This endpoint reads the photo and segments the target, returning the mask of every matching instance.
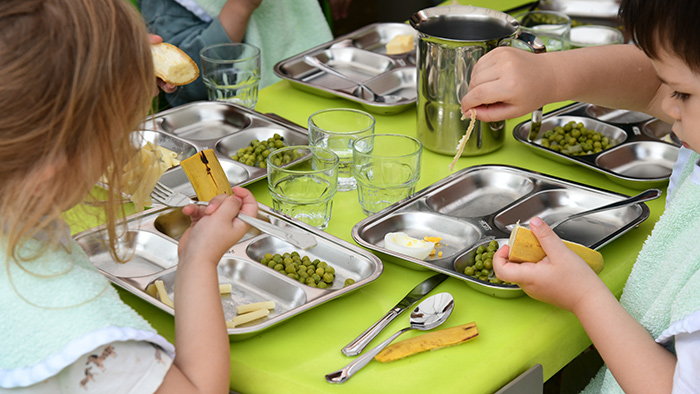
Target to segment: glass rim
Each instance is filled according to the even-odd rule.
[[[344,132],[334,131],[328,130],[317,125],[313,124],[316,129],[321,130],[325,133],[332,135],[353,135],[363,133],[375,128],[376,122],[376,118],[371,114],[365,111],[349,108],[329,108],[317,111],[311,114],[308,119],[308,127],[310,131],[312,124],[312,118],[318,114],[334,112],[351,112],[364,115],[370,119],[372,124],[362,129],[354,131]]]
[[[240,42],[242,43],[222,43],[210,45],[205,47],[200,50],[199,54],[201,59],[213,63],[236,63],[249,61],[255,59],[259,59],[261,55],[261,51],[259,47],[251,44]],[[205,51],[224,47],[240,47],[249,49],[255,52],[251,55],[236,59],[220,59],[205,55]]]
[[[371,156],[379,158],[397,158],[408,157],[422,154],[423,146],[421,141],[414,137],[406,135],[401,134],[389,133],[380,133],[378,134],[374,134],[361,137],[353,141],[352,148],[354,154],[359,154],[365,156]],[[416,143],[417,149],[411,153],[392,155],[377,155],[360,151],[355,148],[356,144],[360,141],[377,137],[399,137],[403,139],[407,139],[412,141]]]
[[[284,147],[271,151],[266,160],[269,175],[269,169],[272,168],[292,174],[311,174],[322,173],[334,168],[337,170],[340,162],[339,156],[334,152],[329,149],[314,146],[304,145],[293,145]],[[297,150],[295,149],[301,149],[313,152],[322,152],[328,156],[327,159],[321,156],[313,155],[325,162],[329,163],[329,167],[315,170],[295,170],[287,168],[291,164],[295,163],[295,160],[280,166],[270,162],[270,158],[275,154],[285,151]],[[304,155],[298,159],[305,157],[307,155]]]

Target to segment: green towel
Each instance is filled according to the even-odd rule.
[[[682,324],[677,324],[686,317],[700,310],[700,252],[696,249],[700,230],[700,168],[694,166],[699,156],[693,153],[684,169],[674,190],[669,204],[648,238],[645,242],[625,286],[620,301],[627,311],[648,330],[652,337],[672,349],[672,343],[667,342],[669,335],[664,333],[670,326],[675,325],[671,332],[682,330]],[[603,367],[583,393],[624,393],[608,369]]]
[[[275,63],[331,40],[333,37],[322,10],[317,0],[263,0],[261,4],[252,14],[247,27],[244,42],[254,45],[261,49],[261,77],[260,88],[264,87],[280,80],[275,74],[273,70]],[[217,18],[226,0],[194,0],[194,2],[212,18]],[[189,4],[187,9],[199,16],[201,13]],[[188,1],[178,0],[182,4]]]
[[[17,262],[4,260],[0,268],[0,309],[3,313],[0,323],[0,335],[3,339],[0,343],[0,387],[28,386],[51,377],[83,355],[104,344],[124,340],[145,340],[157,344],[173,355],[173,348],[166,340],[158,335],[143,318],[121,301],[116,291],[109,282],[90,262],[87,256],[75,241],[71,240],[67,244],[45,253],[35,260],[21,263],[21,268]],[[32,253],[40,248],[41,240],[30,240],[23,247],[24,253]],[[0,243],[0,256],[5,256],[6,243],[3,239]]]

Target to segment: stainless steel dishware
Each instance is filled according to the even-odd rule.
[[[469,125],[470,119],[462,119],[461,100],[468,91],[472,70],[479,58],[494,48],[519,41],[536,53],[545,51],[542,41],[530,34],[520,32],[517,20],[508,14],[495,10],[471,6],[450,5],[430,8],[419,11],[411,17],[410,22],[418,33],[417,66],[418,77],[417,136],[427,149],[441,154],[454,155],[459,141]],[[505,121],[487,123],[478,120],[461,156],[471,156],[489,153],[501,147],[505,140]]]
[[[531,120],[522,122],[514,127],[513,134],[515,140],[525,144],[536,153],[563,164],[577,164],[603,174],[616,183],[635,189],[666,186],[681,143],[672,132],[670,125],[648,115],[632,111],[610,109],[586,103],[575,103],[563,108],[549,112],[543,117],[539,126],[535,125]],[[581,123],[586,129],[594,130],[610,140],[613,146],[597,153],[574,156],[550,149],[544,146],[542,142],[544,135],[558,126],[564,126],[571,122]]]
[[[280,228],[270,223],[247,215],[243,213],[239,212],[237,218],[266,233],[281,239],[293,245],[302,249],[308,249],[317,245],[315,237],[309,234],[298,232],[293,230]],[[157,182],[151,194],[152,199],[156,202],[171,207],[183,207],[190,204],[201,205],[208,205],[210,202],[193,200],[181,193],[176,192],[159,182]]]
[[[405,310],[411,307],[417,302],[445,280],[448,276],[444,274],[436,274],[425,280],[416,286],[385,315],[346,346],[342,349],[342,353],[347,356],[355,356],[361,353],[364,348],[393,320]]]
[[[409,198],[359,222],[352,228],[352,236],[358,244],[375,252],[385,260],[410,268],[440,272],[462,280],[473,289],[499,298],[513,298],[525,294],[518,286],[481,280],[465,273],[465,267],[473,263],[476,249],[495,240],[501,246],[509,240],[510,226],[518,222],[526,222],[535,215],[550,223],[566,216],[619,201],[628,196],[518,167],[498,165],[482,165],[468,168],[455,173],[414,194]],[[622,208],[600,212],[567,221],[558,227],[557,232],[566,235],[565,239],[597,250],[638,225],[649,217],[649,208],[643,203],[636,203]],[[413,238],[422,239],[426,236],[441,238],[435,246],[436,254],[422,260],[390,250],[384,244],[385,234],[400,231]]]
[[[429,330],[439,326],[447,320],[451,313],[454,307],[454,299],[450,293],[439,293],[428,298],[419,304],[412,312],[410,318],[410,326],[398,331],[379,345],[356,359],[345,367],[339,370],[326,375],[326,380],[330,383],[343,383],[365,366],[382,350],[400,335],[407,331],[414,329],[421,330]]]
[[[258,203],[259,217],[265,217],[276,226],[287,230],[308,233],[315,237],[317,245],[311,249],[303,250],[289,243],[251,227],[241,240],[229,248],[217,265],[219,284],[231,284],[232,290],[230,294],[221,294],[221,301],[226,321],[237,316],[236,306],[265,301],[275,301],[275,306],[268,317],[228,329],[229,340],[242,340],[256,335],[320,305],[354,291],[376,280],[381,274],[383,267],[381,260],[368,251],[317,229],[276,212],[266,205]],[[124,264],[114,260],[105,241],[107,236],[104,226],[93,228],[75,235],[75,240],[84,250],[92,264],[112,282],[139,298],[172,315],[176,313],[174,309],[164,304],[151,289],[156,280],[161,280],[171,299],[176,303],[178,295],[174,284],[178,261],[177,249],[180,237],[190,225],[190,218],[182,213],[182,209],[158,206],[128,217],[125,224],[126,230],[119,240],[119,248],[132,257]],[[266,254],[295,253],[324,261],[335,270],[335,279],[325,289],[304,284],[261,263]]]

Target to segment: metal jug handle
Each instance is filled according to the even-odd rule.
[[[502,40],[499,44],[500,46],[508,44],[514,40],[522,41],[533,53],[537,54],[546,52],[546,46],[539,38],[532,34],[520,31],[516,37]],[[528,141],[532,141],[538,135],[541,128],[543,113],[543,109],[542,107],[532,112],[531,119],[530,131],[527,137]]]

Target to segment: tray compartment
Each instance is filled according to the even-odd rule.
[[[627,135],[625,131],[618,127],[589,118],[574,116],[558,116],[543,120],[541,128],[537,136],[533,142],[541,146],[542,146],[542,139],[545,133],[558,127],[562,127],[571,122],[582,123],[586,129],[593,130],[600,133],[604,136],[607,137],[612,145],[611,149],[627,140]]]
[[[474,245],[482,236],[476,225],[449,217],[427,212],[410,211],[412,212],[401,212],[388,216],[366,228],[359,234],[362,239],[376,247],[389,252],[384,243],[384,236],[388,233],[401,231],[414,238],[422,239],[426,236],[443,238],[440,242],[441,246],[438,250],[442,252],[442,256],[429,256],[426,261],[449,259],[461,251]]]
[[[102,232],[95,232],[77,241],[90,257],[94,265],[103,272],[116,277],[134,278],[152,275],[176,265],[177,261],[177,243],[153,233],[139,230],[129,230],[122,238],[120,244],[121,253],[127,254],[133,251],[133,257],[125,263],[118,263],[114,261],[104,238],[106,234]]]
[[[326,262],[335,269],[335,278],[332,285],[327,289],[334,290],[343,288],[346,279],[352,279],[356,282],[364,280],[370,276],[373,270],[371,262],[358,256],[346,255],[338,254],[334,247],[330,244],[321,242],[314,248],[307,250],[297,249],[292,245],[274,237],[266,236],[258,239],[250,243],[246,249],[247,256],[261,267],[267,270],[276,276],[285,277],[284,275],[260,263],[265,253],[278,254],[290,253],[296,251],[302,256],[307,255],[311,260],[318,259]]]
[[[149,130],[144,130],[133,134],[133,136],[136,140],[139,146],[145,146],[148,141],[154,145],[168,149],[176,154],[176,159],[180,161],[191,156],[197,152],[196,146],[167,134],[162,132]]]
[[[153,221],[153,228],[159,233],[178,241],[183,234],[189,227],[191,223],[190,217],[182,213],[181,208],[172,208],[174,209],[164,211],[156,216]],[[255,228],[251,226],[246,234],[242,238],[241,242],[261,234],[261,232]],[[261,220],[265,220],[264,218],[260,218]]]
[[[234,107],[215,102],[202,102],[195,106],[188,106],[184,107],[180,110],[169,112],[166,116],[162,116],[158,121],[161,128],[166,131],[180,137],[192,140],[206,140],[223,137],[248,127],[252,122],[251,117],[241,111],[236,111]]]
[[[403,97],[410,99],[416,99],[417,95],[416,86],[416,68],[398,68],[381,75],[365,84],[376,93],[380,95],[391,95]],[[367,99],[371,99],[369,96],[369,91],[364,93],[368,95]]]
[[[569,215],[598,207],[612,202],[610,198],[602,195],[582,190],[564,189],[553,189],[536,193],[503,211],[494,217],[494,223],[508,234],[517,221],[526,226],[533,216],[538,216],[548,223],[553,223]],[[556,228],[555,232],[564,239],[585,245],[593,245],[614,234],[617,230],[634,221],[641,213],[641,209],[636,205],[593,214],[567,221]]]
[[[665,143],[650,141],[637,141],[617,147],[613,147],[610,151],[601,153],[596,160],[596,165],[611,172],[622,176],[640,179],[647,179],[666,178],[670,177],[673,165],[678,156],[678,150],[675,146]]]
[[[650,115],[640,112],[625,110],[615,109],[594,105],[589,105],[586,109],[586,114],[591,117],[601,121],[613,123],[637,123],[646,121],[654,118]]]
[[[672,125],[669,124],[658,119],[654,119],[645,123],[642,127],[642,132],[651,138],[673,144],[678,147],[679,147],[683,144],[678,137],[672,131]]]
[[[387,23],[383,24],[378,24],[369,29],[360,30],[360,32],[332,45],[331,48],[335,48],[351,46],[381,54],[386,54],[386,44],[390,42],[393,38],[399,35],[410,35],[415,36],[415,31],[410,25],[401,23]],[[403,54],[396,54],[397,57]]]
[[[261,141],[271,138],[276,134],[281,135],[286,146],[299,145],[308,145],[308,138],[301,136],[286,129],[273,127],[252,127],[223,138],[216,143],[216,151],[221,155],[228,158],[237,153],[239,149],[248,147],[254,139]]]
[[[437,190],[426,197],[426,205],[433,210],[440,213],[456,217],[476,217],[488,215],[501,209],[534,190],[535,184],[529,176],[508,171],[493,169],[484,169],[484,170],[467,174],[459,179],[456,183]]]

